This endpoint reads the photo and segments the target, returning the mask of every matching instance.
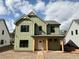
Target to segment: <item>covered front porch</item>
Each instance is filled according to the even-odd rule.
[[[48,50],[53,51],[60,51],[64,52],[64,40],[63,37],[65,36],[50,36],[52,35],[49,36],[45,35],[47,36],[43,35],[45,36],[39,35],[35,35],[34,37],[33,35],[34,41],[34,51],[50,51]]]

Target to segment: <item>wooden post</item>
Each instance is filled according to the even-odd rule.
[[[48,53],[48,39],[46,39],[46,50]]]
[[[33,53],[35,50],[35,39],[33,39]]]
[[[62,38],[61,42],[62,48],[62,52],[64,52],[64,40]]]

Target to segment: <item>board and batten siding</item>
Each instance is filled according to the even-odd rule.
[[[25,20],[22,21],[18,24],[20,25],[16,25],[15,36],[15,42],[14,49],[17,50],[22,50],[25,51],[23,50],[28,51],[34,51],[34,38],[30,36],[34,35],[34,29],[35,31],[34,25],[35,23],[39,25],[37,26],[42,26],[43,31],[46,33],[46,24],[37,17],[31,17],[30,19],[32,20],[27,20],[29,21]],[[21,40],[28,40],[29,41],[28,48],[23,48],[19,47],[20,41]],[[29,32],[20,32],[21,28],[20,30],[21,26],[22,25],[29,25]]]
[[[4,44],[0,44],[0,47],[6,46],[10,45],[10,37],[5,24],[3,20],[1,20],[0,23],[0,41],[3,40],[4,40]],[[2,31],[4,30],[4,35],[2,35]]]
[[[60,30],[59,26],[55,26],[54,24],[54,28],[55,32],[53,33],[52,31],[51,33],[50,24],[47,28],[48,35],[49,34],[55,35],[60,34]]]
[[[77,24],[74,20],[73,23],[72,23],[70,28],[65,38],[65,44],[68,43],[69,39],[70,40],[73,42],[79,47],[79,24]],[[76,32],[74,31],[78,30],[78,35],[76,35]],[[71,31],[73,31],[73,35],[72,36]]]
[[[47,32],[46,26],[47,26],[44,21],[37,17],[32,17],[31,20],[39,26],[42,26],[42,30],[45,35]]]
[[[18,25],[16,25],[15,38],[15,47],[14,45],[15,48],[13,49],[18,50],[25,50],[28,51],[26,50],[31,51],[33,50],[33,41],[34,39],[30,36],[34,35],[34,23],[31,21],[23,20],[25,21],[23,21]],[[28,47],[26,48],[22,48],[19,46],[20,42],[20,40],[28,40],[29,44],[28,42]],[[21,28],[21,25],[29,25],[29,32],[20,32]]]

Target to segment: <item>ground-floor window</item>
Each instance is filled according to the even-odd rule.
[[[0,40],[0,43],[1,45],[4,44],[4,40]]]
[[[20,40],[20,47],[28,47],[28,40]]]
[[[57,42],[57,39],[54,39],[54,42]]]

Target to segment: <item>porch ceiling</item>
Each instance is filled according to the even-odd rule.
[[[62,35],[33,35],[31,36],[35,38],[40,37],[51,38],[51,37],[54,38],[64,38],[66,36]]]

